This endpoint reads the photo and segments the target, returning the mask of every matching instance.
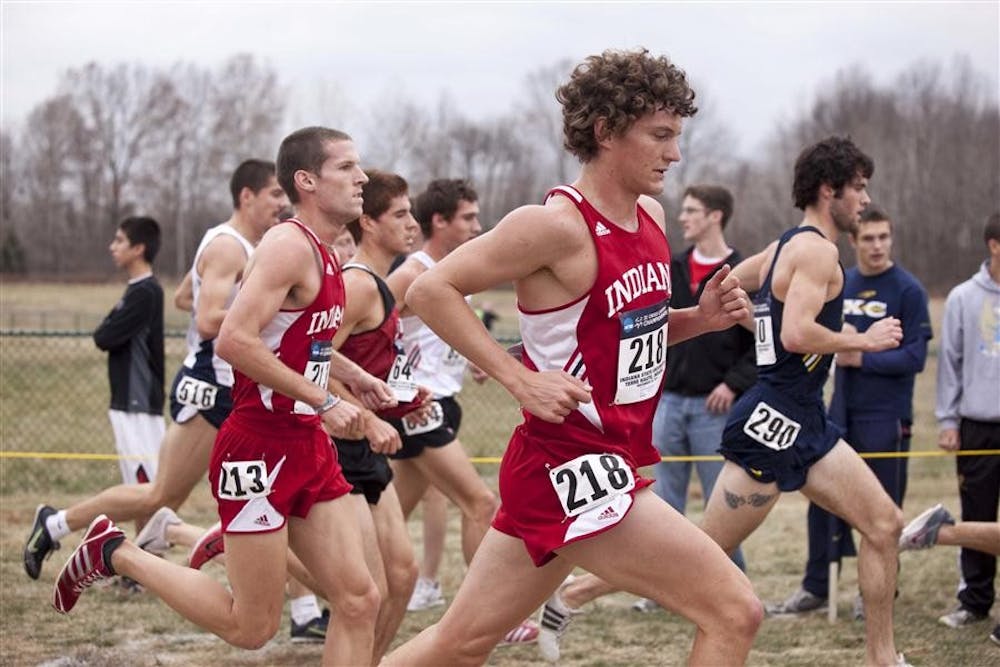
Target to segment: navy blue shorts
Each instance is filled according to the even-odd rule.
[[[219,429],[232,410],[233,405],[230,388],[217,383],[215,379],[182,366],[176,374],[170,393],[170,414],[175,423],[184,424],[200,414],[204,418],[215,428]]]
[[[462,418],[462,408],[453,397],[445,397],[432,401],[430,413],[417,417],[413,412],[400,419],[387,419],[400,433],[402,444],[401,449],[390,457],[394,459],[406,459],[418,457],[425,448],[442,447],[456,440]]]
[[[386,456],[372,451],[369,440],[346,440],[334,439],[339,461],[345,478],[353,487],[351,493],[364,495],[368,504],[375,505],[379,502],[381,495],[394,476]]]
[[[754,480],[764,483],[775,483],[782,492],[798,490],[805,484],[809,468],[829,452],[843,436],[842,430],[828,418],[822,402],[801,403],[790,399],[768,387],[757,384],[744,393],[733,407],[725,428],[720,453],[727,459],[742,467]]]

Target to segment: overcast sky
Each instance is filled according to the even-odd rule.
[[[164,66],[182,60],[212,67],[238,52],[250,52],[274,68],[291,89],[289,123],[302,124],[330,122],[318,116],[323,103],[361,108],[387,98],[390,90],[401,89],[410,97],[432,106],[444,90],[470,117],[483,118],[509,110],[528,72],[566,57],[576,60],[604,49],[644,46],[670,57],[688,72],[707,107],[736,134],[741,152],[752,151],[777,121],[796,115],[841,67],[864,64],[879,82],[888,82],[917,59],[929,59],[946,63],[959,54],[966,55],[996,91],[1000,86],[1000,5],[999,1],[924,3],[907,2],[591,3],[442,3],[162,2],[2,2],[2,121],[5,128],[21,123],[34,104],[53,94],[60,72],[93,61],[108,65],[126,60]],[[331,94],[350,99],[331,100]]]

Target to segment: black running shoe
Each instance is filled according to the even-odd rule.
[[[53,540],[46,526],[46,519],[58,511],[54,508],[45,504],[37,506],[32,528],[27,540],[23,555],[24,567],[29,577],[38,580],[43,561],[50,556],[52,552],[60,548],[59,542]]]
[[[321,643],[325,641],[329,620],[329,611],[325,609],[322,615],[314,618],[301,625],[297,624],[293,619],[291,622],[291,639],[292,643]]]

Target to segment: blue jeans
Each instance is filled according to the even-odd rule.
[[[652,426],[653,443],[664,456],[717,455],[728,415],[710,413],[705,406],[705,396],[685,396],[670,392],[662,392]],[[685,513],[688,489],[692,466],[692,462],[661,462],[654,466],[655,483],[654,492],[681,513]],[[699,461],[694,463],[701,485],[706,504],[711,495],[717,478],[723,466],[723,461]],[[745,563],[742,550],[738,547],[731,559],[745,572]]]

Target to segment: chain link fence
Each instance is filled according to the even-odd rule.
[[[2,330],[0,334],[0,495],[55,489],[69,493],[92,493],[121,481],[108,413],[109,393],[106,355],[95,347],[90,331]],[[460,398],[464,413],[460,437],[471,457],[500,457],[519,415],[515,401],[492,380],[480,385],[468,379]],[[184,355],[183,333],[169,332],[165,339],[167,391]],[[479,465],[483,475],[495,475],[495,464]]]

